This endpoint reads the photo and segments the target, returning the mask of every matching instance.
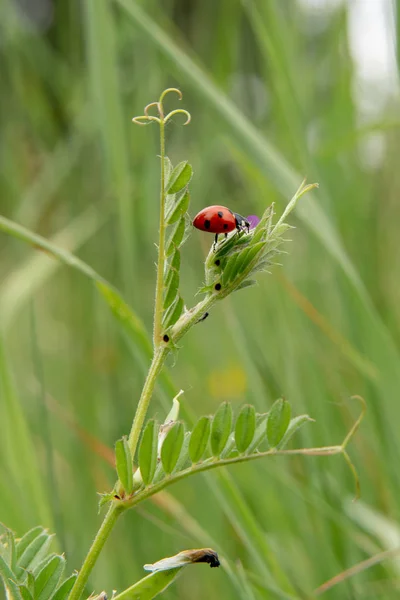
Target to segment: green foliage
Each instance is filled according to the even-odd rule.
[[[275,257],[282,252],[278,247],[284,242],[283,233],[292,226],[285,223],[284,219],[290,214],[300,197],[317,186],[316,184],[308,185],[303,181],[290,202],[284,214],[274,226],[272,220],[274,215],[273,206],[266,208],[261,219],[256,228],[248,232],[232,232],[228,239],[220,242],[215,250],[212,248],[206,260],[205,267],[205,280],[206,284],[200,291],[210,296],[218,292],[217,299],[222,299],[233,292],[242,289],[255,285],[256,281],[250,277],[262,271],[267,271],[270,266],[274,264]]]
[[[168,179],[166,190],[168,194],[174,194],[180,191],[188,185],[192,176],[193,172],[191,165],[187,161],[183,161],[176,166],[172,171]]]
[[[44,531],[42,527],[36,527],[28,531],[20,540],[16,540],[13,532],[4,527],[0,538],[0,577],[8,596],[12,600],[65,600],[76,578],[75,574],[64,580],[63,576],[65,570],[66,562],[64,557],[53,553],[49,554],[49,547],[53,536]]]
[[[149,485],[152,481],[156,470],[158,450],[158,434],[159,426],[155,420],[150,420],[147,424],[143,432],[142,438],[139,449],[138,458],[139,465],[142,479],[145,485]]]
[[[291,410],[290,404],[285,399],[278,399],[272,406],[268,416],[266,430],[268,442],[271,447],[276,447],[283,438],[290,424]]]
[[[211,429],[211,421],[210,417],[204,416],[197,421],[194,427],[190,437],[189,452],[190,458],[193,463],[199,462],[205,453],[208,445]]]
[[[154,393],[152,414],[163,414],[175,391],[170,379],[192,391],[185,408],[192,422],[224,400],[252,402],[262,414],[281,392],[319,423],[300,432],[302,446],[339,439],[350,418],[346,409],[335,402],[356,392],[365,395],[372,410],[355,450],[362,475],[364,499],[380,517],[391,515],[390,529],[395,532],[400,444],[397,437],[399,376],[397,244],[399,217],[397,164],[397,96],[385,97],[385,86],[369,80],[363,88],[363,104],[354,91],[359,83],[358,56],[353,55],[353,24],[363,24],[351,3],[325,3],[315,11],[310,2],[255,1],[210,3],[158,2],[157,10],[134,0],[92,1],[86,20],[80,3],[53,2],[52,18],[32,19],[11,2],[3,3],[1,25],[1,213],[84,260],[118,287],[147,327],[135,331],[125,312],[116,325],[83,277],[65,267],[33,241],[23,245],[2,232],[0,320],[7,329],[4,349],[16,383],[14,403],[26,420],[32,443],[18,456],[23,438],[8,430],[5,397],[1,393],[1,480],[1,518],[19,531],[39,522],[66,536],[68,555],[78,567],[99,522],[92,516],[94,491],[113,485],[113,471],[103,467],[105,452],[127,428],[151,357],[149,304],[153,296],[156,231],[158,227],[156,126],[138,129],[126,125],[128,115],[168,82],[178,80],[194,116],[194,127],[182,136],[175,118],[166,127],[168,150],[176,162],[189,155],[197,174],[191,185],[191,213],[216,202],[244,214],[259,214],[274,201],[278,216],[303,175],[320,182],[320,190],[302,199],[291,222],[297,225],[290,255],[275,258],[285,264],[269,278],[256,275],[259,285],[233,297],[192,330],[176,363],[169,359]],[[248,520],[236,525],[236,496],[219,493],[212,475],[205,495],[203,477],[181,484],[183,498],[190,491],[193,530],[184,529],[192,522],[157,508],[157,517],[201,544],[211,535],[223,551],[227,573],[210,583],[194,568],[190,584],[208,598],[250,598],[237,576],[239,559],[254,596],[280,597],[277,576],[267,568],[251,519],[256,523],[260,538],[294,582],[299,596],[310,597],[312,587],[370,556],[375,549],[391,547],[370,514],[363,523],[347,515],[348,478],[339,460],[311,459],[304,470],[283,468],[286,461],[279,459],[232,471],[237,491],[249,502]],[[152,522],[133,529],[135,517],[129,514],[118,529],[118,553],[114,541],[104,547],[103,568],[93,571],[90,585],[99,590],[111,581],[124,581],[153,543],[163,556],[171,551],[171,537],[158,534]],[[395,561],[389,560],[342,583],[325,595],[397,598]],[[52,485],[51,466],[46,457],[46,431],[37,393],[40,382],[32,367],[29,315],[34,305],[38,321],[37,343],[44,366],[43,386],[51,425],[51,446],[56,465],[56,486]],[[212,237],[196,231],[185,249],[179,296],[190,307],[190,293],[199,287],[204,246]],[[209,381],[224,376],[227,368],[248,383],[216,393]],[[229,545],[221,532],[221,520],[235,533],[235,545]],[[390,48],[399,48],[399,28],[393,28]],[[183,583],[173,597],[186,598],[187,586]],[[266,449],[265,424],[256,423]],[[252,272],[271,269],[267,259]],[[142,516],[154,520],[151,504]],[[278,532],[290,531],[290,545]],[[37,479],[41,495],[29,483]],[[249,549],[257,546],[259,562]],[[120,339],[118,325],[128,334]]]
[[[125,437],[117,441],[115,447],[116,466],[118,477],[126,493],[129,495],[133,492],[133,467],[132,458],[127,438]]]
[[[307,415],[301,415],[290,420],[290,404],[280,399],[273,404],[269,413],[257,415],[254,406],[246,404],[242,407],[234,421],[231,403],[223,402],[214,415],[201,417],[194,426],[192,431],[185,432],[184,423],[168,419],[159,429],[154,419],[149,420],[145,428],[139,450],[139,462],[141,478],[135,478],[135,494],[126,500],[128,506],[134,505],[165,487],[180,479],[211,468],[259,458],[274,454],[278,451],[283,451],[292,437],[301,426],[313,420]],[[113,500],[113,493],[105,494],[101,504]],[[264,451],[269,442],[271,446],[270,450]],[[341,453],[339,445],[335,452]],[[178,412],[174,409],[174,419]]]
[[[171,474],[176,466],[181,452],[184,440],[184,428],[183,424],[179,422],[175,422],[170,428],[162,444],[161,451],[161,459],[163,468],[166,474]]]
[[[211,451],[213,455],[217,457],[221,454],[225,447],[231,432],[232,422],[232,404],[224,402],[219,408],[212,419],[210,442],[211,440]]]
[[[244,405],[237,418],[235,428],[235,441],[237,449],[241,454],[246,451],[250,445],[254,437],[256,424],[256,415],[255,408],[251,405]]]

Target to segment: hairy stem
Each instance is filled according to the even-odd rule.
[[[97,534],[80,570],[77,578],[72,589],[68,600],[79,600],[83,592],[88,579],[95,563],[119,516],[124,510],[123,506],[115,504],[112,504],[109,509]]]
[[[159,232],[157,275],[156,291],[154,313],[153,340],[154,350],[161,344],[161,328],[163,308],[163,288],[164,276],[165,254],[165,165],[165,127],[163,110],[161,104],[159,104],[160,124],[160,145],[161,167],[160,211]]]
[[[332,446],[282,450],[271,449],[264,452],[258,452],[251,455],[241,455],[230,458],[210,458],[189,467],[172,475],[171,476],[156,483],[148,486],[142,491],[136,494],[129,500],[125,504],[126,507],[132,507],[136,505],[167,487],[190,476],[195,473],[199,473],[221,467],[224,467],[252,460],[258,460],[264,457],[292,455],[314,456],[319,457],[345,454],[342,445]]]
[[[129,436],[128,441],[132,457],[134,457],[142,428],[153,392],[157,377],[164,363],[165,359],[168,354],[169,348],[160,346],[155,351],[152,362],[145,381],[135,415]]]

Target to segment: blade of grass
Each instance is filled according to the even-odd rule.
[[[16,391],[8,364],[8,360],[5,351],[2,338],[0,336],[0,394],[3,408],[2,413],[2,437],[3,449],[12,473],[16,477],[17,485],[23,498],[28,501],[25,508],[32,520],[27,523],[36,521],[51,526],[52,524],[51,511],[48,503],[47,494],[43,486],[40,468],[35,450],[35,445],[21,404]]]
[[[134,255],[133,238],[133,212],[131,182],[131,177],[128,161],[128,150],[125,131],[129,124],[129,120],[123,113],[119,92],[117,52],[115,40],[118,34],[115,29],[115,17],[110,0],[89,0],[86,4],[86,28],[89,71],[92,89],[92,93],[97,119],[97,124],[100,132],[110,178],[110,187],[114,190],[118,205],[120,240],[120,257],[124,278],[124,284],[131,299],[133,292]]]

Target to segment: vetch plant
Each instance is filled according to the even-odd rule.
[[[172,117],[183,115],[186,125],[190,123],[190,114],[181,108],[165,113],[164,102],[168,93],[183,97],[178,89],[164,90],[159,100],[148,105],[144,110],[144,114],[133,119],[134,123],[142,126],[156,124],[160,134],[160,214],[153,330],[152,357],[129,434],[115,443],[116,482],[113,489],[101,495],[99,505],[108,507],[104,519],[79,572],[64,580],[65,558],[59,555],[48,553],[49,535],[40,527],[33,529],[18,541],[10,530],[4,529],[0,547],[0,574],[10,599],[22,600],[79,600],[98,557],[115,524],[122,514],[174,483],[202,472],[247,461],[282,455],[328,456],[342,454],[354,474],[358,496],[358,478],[347,452],[347,446],[361,421],[365,409],[341,444],[314,448],[287,449],[287,445],[299,428],[314,420],[307,415],[292,416],[291,405],[281,397],[265,413],[259,414],[252,405],[244,404],[235,415],[230,403],[222,403],[212,415],[201,416],[191,428],[179,418],[180,392],[172,401],[172,408],[163,423],[146,418],[156,382],[168,356],[179,349],[178,343],[193,326],[199,326],[215,305],[233,293],[255,285],[257,276],[270,269],[281,249],[285,234],[291,227],[286,221],[300,197],[317,185],[302,183],[278,220],[274,223],[274,206],[267,207],[260,219],[253,216],[244,219],[222,239],[212,244],[204,265],[204,279],[200,288],[203,298],[191,308],[187,307],[180,291],[180,270],[182,246],[193,228],[188,213],[190,200],[189,185],[194,171],[186,160],[173,167],[165,152],[165,127]],[[144,567],[150,574],[115,596],[115,600],[152,599],[171,584],[186,565],[205,561],[212,567],[219,566],[219,559],[215,549],[202,548],[183,552]],[[117,318],[144,340],[145,335],[132,312],[115,290],[89,267],[40,238],[3,218],[0,224],[4,230],[45,249],[59,259],[77,268],[93,279]],[[222,207],[222,218],[232,219],[229,209]]]

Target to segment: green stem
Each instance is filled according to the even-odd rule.
[[[98,557],[106,541],[120,514],[124,511],[124,507],[116,504],[112,504],[109,509],[97,534],[87,555],[69,596],[69,600],[79,600],[83,592],[89,576]]]
[[[183,314],[171,330],[171,337],[174,343],[180,340],[187,332],[204,314],[219,298],[217,293],[208,296],[194,307]]]
[[[158,259],[155,304],[154,311],[153,344],[155,349],[161,344],[161,328],[163,309],[163,288],[164,276],[165,254],[165,165],[165,127],[163,110],[161,102],[159,103],[160,125],[160,144],[161,166],[160,212],[159,231]]]
[[[128,441],[132,457],[134,458],[139,438],[153,392],[157,377],[164,363],[165,359],[169,352],[169,348],[165,346],[163,347],[158,347],[154,354],[153,359],[144,384],[129,436]]]
[[[338,455],[344,453],[342,446],[327,446],[325,447],[307,448],[297,449],[281,450],[271,449],[264,452],[259,452],[249,455],[244,454],[230,458],[218,459],[214,458],[206,459],[204,462],[193,465],[154,484],[148,486],[133,496],[132,499],[125,503],[125,507],[129,508],[133,507],[169,486],[194,474],[205,472],[213,469],[260,459],[264,457],[275,456],[299,455],[320,457]]]

